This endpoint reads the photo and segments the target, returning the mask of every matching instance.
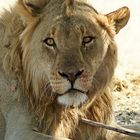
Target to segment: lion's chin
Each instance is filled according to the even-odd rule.
[[[63,105],[67,107],[72,107],[70,106],[76,107],[81,106],[88,98],[88,96],[84,93],[77,91],[73,92],[68,92],[60,96],[58,96],[57,100],[59,104]]]

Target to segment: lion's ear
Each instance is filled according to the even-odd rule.
[[[130,12],[128,8],[129,7],[123,7],[106,15],[110,24],[114,23],[112,24],[114,24],[116,33],[117,33],[126,25],[128,21],[130,16]]]
[[[26,8],[33,14],[37,14],[41,12],[43,8],[46,4],[48,1],[49,0],[22,0]]]
[[[18,0],[15,7],[15,11],[19,14],[24,22],[28,24],[29,23],[33,21],[33,18],[34,20],[36,16],[37,17],[43,10],[43,9],[49,0]]]

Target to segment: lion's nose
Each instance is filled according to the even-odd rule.
[[[62,77],[67,79],[72,83],[74,83],[76,79],[80,77],[84,71],[82,68],[81,70],[74,72],[64,72],[60,71],[58,72],[61,77],[62,75]]]

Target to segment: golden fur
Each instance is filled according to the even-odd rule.
[[[108,138],[111,135],[105,130],[94,127],[94,129],[87,125],[79,123],[81,117],[111,125],[112,121],[112,95],[110,89],[111,82],[117,62],[117,50],[114,38],[115,34],[119,32],[119,30],[125,26],[129,18],[129,10],[125,7],[107,15],[100,14],[93,8],[83,1],[63,0],[38,1],[26,0],[18,0],[14,8],[11,9],[11,12],[6,11],[3,15],[7,17],[1,22],[5,23],[8,20],[12,21],[10,25],[11,27],[9,33],[6,33],[13,37],[10,39],[8,49],[5,54],[4,63],[4,70],[11,76],[17,79],[22,90],[23,95],[28,103],[29,110],[33,115],[33,122],[39,132],[58,137],[58,136],[77,140],[106,140],[104,139],[114,140],[116,137]],[[85,90],[89,89],[88,99],[81,107],[66,107],[57,103],[57,94],[54,94],[53,90],[59,91],[59,95],[63,91],[61,85],[54,84],[60,81],[64,88],[65,87],[64,83],[55,70],[60,69],[51,66],[53,62],[53,58],[55,54],[54,50],[47,48],[47,57],[42,49],[32,46],[39,46],[38,42],[43,38],[37,36],[44,34],[42,32],[44,28],[52,37],[55,34],[63,37],[64,41],[60,46],[67,42],[62,31],[58,30],[56,23],[51,19],[55,19],[58,24],[65,20],[67,28],[72,26],[67,23],[75,16],[79,18],[79,22],[75,20],[77,26],[72,28],[77,32],[81,31],[86,32],[84,27],[85,23],[89,23],[89,26],[94,25],[95,31],[98,35],[104,50],[93,50],[100,55],[95,58],[95,59],[99,60],[91,65],[95,67],[89,67],[81,77],[90,84],[82,83],[85,84]],[[62,69],[67,69],[67,65],[63,65],[64,61],[64,57],[59,57],[60,62],[56,62]],[[82,58],[74,54],[74,52],[70,52],[73,57],[79,66]],[[94,58],[90,53],[86,61],[90,63],[89,57]],[[83,22],[82,26],[78,25],[80,21]],[[66,31],[68,35],[73,30]],[[38,52],[42,52],[41,57]],[[60,80],[54,82],[57,78]],[[60,40],[57,35],[57,38],[60,42]],[[53,77],[53,80],[48,76]],[[5,41],[3,44],[6,46]],[[51,74],[50,73],[50,67],[51,67]],[[37,30],[41,28],[41,31]],[[74,41],[76,41],[75,37]],[[71,61],[73,65],[72,59]]]

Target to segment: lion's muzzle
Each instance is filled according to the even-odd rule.
[[[86,71],[87,70],[82,69],[77,71],[76,71],[72,73],[59,71],[54,73],[52,73],[51,80],[51,84],[54,94],[55,92],[58,96],[57,100],[58,102],[59,103],[66,106],[78,106],[82,104],[88,99],[87,92],[88,92],[92,82],[92,77],[91,73]]]
[[[63,71],[58,72],[60,76],[63,76],[61,77],[65,78],[70,81],[71,85],[73,86],[74,83],[76,79],[80,77],[84,71],[82,68],[81,70],[79,70],[74,72],[68,73],[70,72],[61,72]]]

